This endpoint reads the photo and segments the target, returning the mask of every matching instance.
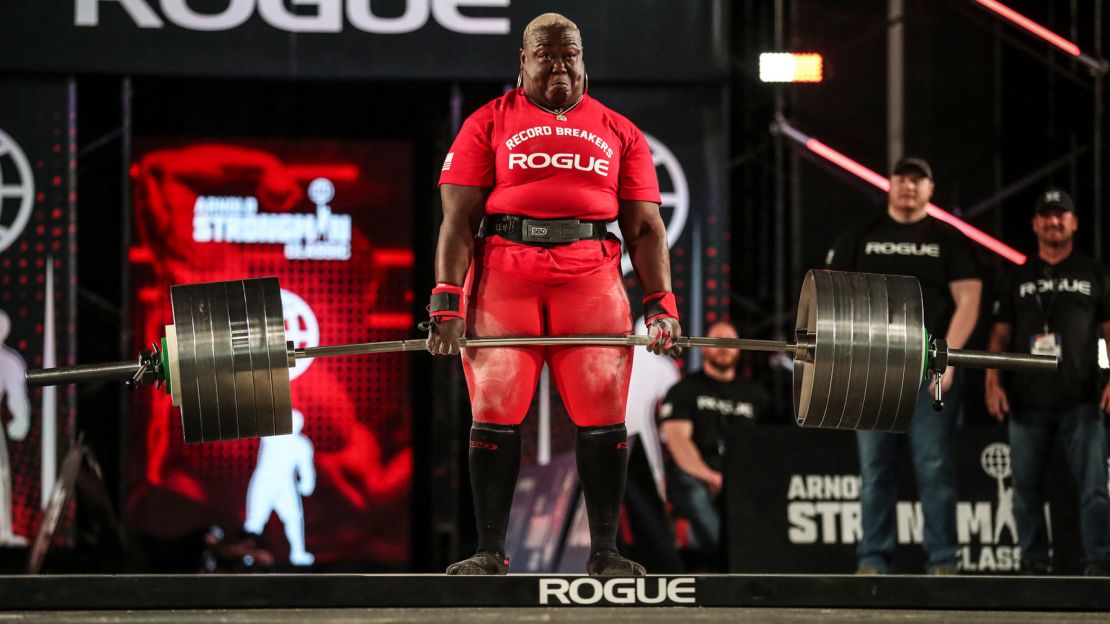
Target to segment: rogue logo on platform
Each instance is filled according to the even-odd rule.
[[[609,604],[633,604],[654,605],[668,601],[674,604],[696,604],[695,591],[695,577],[664,578],[612,578],[603,582],[593,578],[586,577],[572,580],[561,578],[539,578],[540,605],[562,604],[591,605],[604,601]]]
[[[511,31],[509,17],[470,17],[460,13],[459,6],[501,8],[508,7],[511,0],[404,0],[404,13],[395,17],[381,17],[372,11],[373,0],[292,0],[292,5],[312,7],[316,10],[309,15],[290,12],[286,0],[227,0],[227,7],[220,13],[199,12],[190,5],[190,0],[75,0],[75,26],[99,26],[101,4],[117,4],[139,28],[163,28],[166,22],[151,6],[157,2],[166,20],[184,29],[199,31],[220,31],[234,29],[249,20],[257,10],[263,20],[274,28],[291,32],[340,33],[344,27],[344,14],[352,26],[361,31],[379,34],[402,34],[416,31],[425,26],[431,18],[448,30],[464,34],[506,35]]]

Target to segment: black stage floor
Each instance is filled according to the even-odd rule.
[[[483,622],[495,621],[584,622],[764,622],[777,623],[847,621],[883,623],[954,622],[1017,624],[1023,622],[1110,622],[1110,578],[1058,577],[983,577],[748,575],[653,576],[639,578],[597,579],[582,576],[516,575],[505,577],[449,577],[442,575],[250,574],[240,575],[0,576],[0,622],[243,622]]]
[[[1059,624],[1104,624],[1110,619],[1106,613],[1075,613],[948,611],[745,608],[698,608],[662,607],[604,608],[587,607],[574,609],[542,608],[412,609],[296,609],[129,611],[0,612],[0,622],[76,624],[168,624],[191,623],[216,624],[287,624],[308,622],[330,624],[405,624],[423,622],[442,624],[504,624],[509,622],[647,624],[658,622],[671,624],[727,622],[741,624],[826,624],[832,622],[849,622],[865,624],[1015,624],[1036,623]]]

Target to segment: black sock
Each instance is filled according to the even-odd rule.
[[[621,424],[591,427],[580,427],[577,432],[576,459],[578,473],[586,503],[591,539],[591,554],[604,550],[616,550],[616,538],[619,527],[619,515],[623,499],[627,468],[628,454],[627,431],[625,425]]]
[[[518,426],[474,422],[471,428],[469,459],[470,476],[479,541],[478,552],[497,552],[502,558],[505,554],[505,540],[513,496],[521,459],[521,442]]]

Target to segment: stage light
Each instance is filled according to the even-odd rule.
[[[995,0],[974,0],[979,4],[1004,18],[1073,56],[1078,56],[1082,53],[1076,44],[1058,35],[1037,23]]]
[[[764,82],[801,82],[814,83],[821,82],[823,78],[823,57],[817,53],[760,53],[760,79]]]
[[[1094,57],[1081,51],[1078,45],[1008,7],[996,0],[975,0],[976,3],[1015,25],[1038,37],[1073,57],[1099,74],[1105,74],[1110,68],[1110,62],[1104,59]]]
[[[776,125],[776,130],[823,158],[884,191],[889,191],[889,179],[819,141],[799,131],[780,119]],[[930,202],[926,209],[929,215],[954,226],[970,239],[1018,265],[1024,264],[1027,259],[1025,255],[934,204]]]

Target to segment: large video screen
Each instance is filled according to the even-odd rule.
[[[287,338],[298,346],[405,339],[413,334],[411,275],[411,145],[401,142],[294,140],[195,140],[149,138],[136,141],[133,160],[134,240],[130,251],[134,345],[138,350],[161,338],[172,319],[168,294],[170,285],[273,276],[279,277]],[[228,536],[242,531],[259,534],[278,565],[406,565],[409,554],[409,504],[412,469],[408,357],[403,354],[303,359],[290,372],[295,423],[303,419],[303,430],[291,436],[185,445],[179,416],[166,394],[137,392],[129,426],[127,516],[132,531],[169,540],[217,525]]]

